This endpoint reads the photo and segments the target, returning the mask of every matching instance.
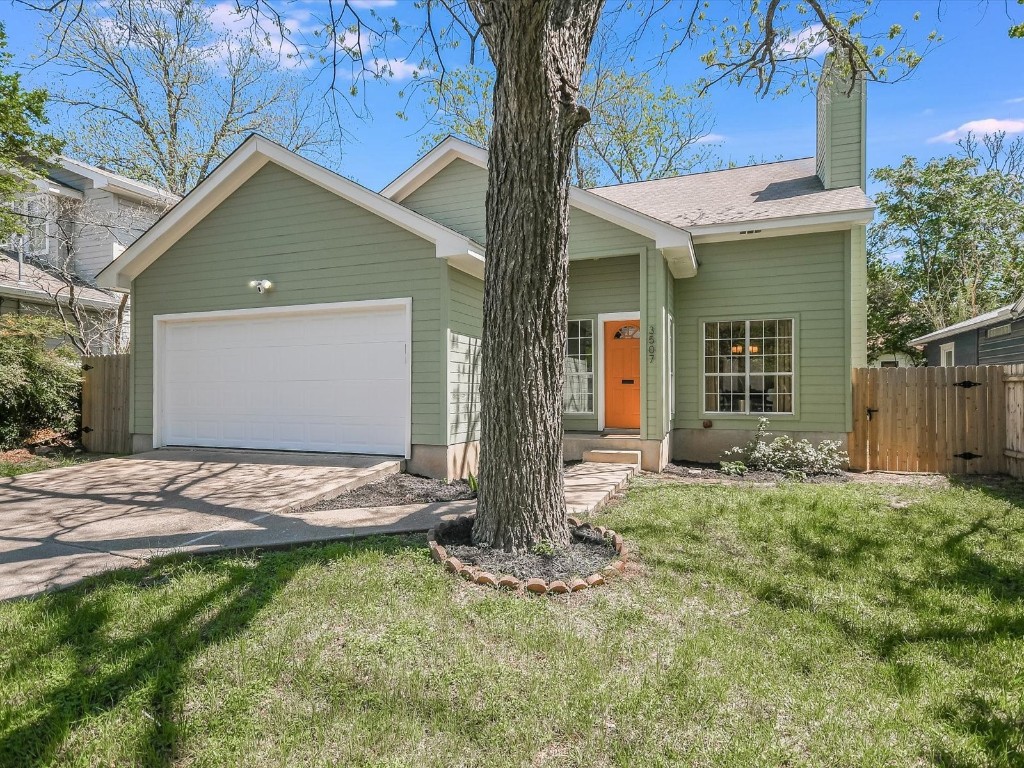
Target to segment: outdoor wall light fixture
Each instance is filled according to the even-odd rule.
[[[249,287],[256,289],[258,293],[262,294],[272,289],[273,285],[271,281],[264,279],[260,280],[253,280],[249,282]]]

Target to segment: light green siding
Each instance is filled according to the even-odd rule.
[[[485,218],[485,202],[487,187],[487,171],[463,160],[456,159],[401,201],[403,205],[482,244],[486,241]]]
[[[703,418],[701,369],[702,323],[706,321],[769,318],[793,318],[796,322],[796,415],[776,415],[771,418],[779,431],[849,432],[850,415],[850,311],[851,258],[849,232],[835,232],[697,246],[700,268],[696,277],[675,282],[677,408],[674,427],[700,429]],[[710,417],[718,429],[754,429],[758,417],[716,414]]]
[[[846,95],[846,85],[839,83],[830,86],[824,83],[819,89],[817,101],[817,132],[816,163],[818,175],[827,189],[854,186],[866,187],[866,87],[864,79],[860,77],[851,94]]]
[[[132,326],[134,392],[132,421],[134,433],[153,433],[153,315],[160,314],[392,298],[412,297],[412,443],[445,444],[443,400],[444,378],[442,350],[445,336],[440,315],[446,264],[437,258],[433,244],[271,163],[252,177],[141,274],[133,283]],[[247,286],[254,277],[272,280],[275,290],[261,296]]]
[[[621,254],[636,254],[644,247],[653,246],[653,242],[640,235],[587,213],[570,207],[570,223],[568,243],[569,259],[574,260]]]
[[[449,444],[479,440],[480,340],[482,336],[483,310],[483,281],[451,267],[447,269],[446,304],[447,312],[448,342],[445,356],[447,367],[446,407],[447,417],[447,437]]]
[[[487,186],[487,171],[463,160],[457,158],[400,202],[406,206],[482,244],[486,244],[485,209]],[[570,209],[569,259],[632,253],[649,244],[649,239],[580,210]]]
[[[866,253],[866,227],[856,226],[850,231],[850,308],[851,367],[867,367],[867,276]]]

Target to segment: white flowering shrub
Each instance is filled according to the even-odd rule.
[[[770,424],[767,418],[761,417],[755,435],[745,447],[735,447],[724,452],[724,457],[742,457],[742,464],[749,470],[805,475],[839,474],[848,462],[848,456],[839,441],[825,440],[815,446],[805,439],[795,440],[787,435],[780,435],[770,440],[772,433],[768,431]],[[723,467],[740,463],[733,461],[722,461]]]

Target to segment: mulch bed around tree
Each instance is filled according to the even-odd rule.
[[[528,592],[559,594],[578,591],[605,583],[605,577],[624,572],[627,552],[621,536],[612,531],[599,527],[595,528],[571,518],[572,542],[567,549],[549,555],[536,552],[514,554],[472,544],[473,515],[442,523],[428,534],[428,542],[433,556],[450,571],[478,584],[517,590],[524,586]]]
[[[464,480],[450,482],[403,473],[396,473],[376,482],[370,483],[330,499],[322,500],[308,508],[312,510],[326,510],[371,507],[396,506],[408,504],[446,502],[475,499],[476,494]]]

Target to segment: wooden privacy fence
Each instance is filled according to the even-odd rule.
[[[850,468],[861,470],[971,474],[999,473],[1005,470],[1004,452],[1008,445],[1008,395],[1017,399],[1019,417],[1015,440],[1020,444],[1024,418],[1024,385],[1024,377],[1007,374],[1006,383],[1018,387],[1009,392],[1004,387],[1004,369],[1001,365],[915,368],[853,369],[853,430],[849,436]],[[1024,458],[1024,444],[1018,448]]]
[[[82,397],[82,443],[88,452],[125,454],[131,451],[131,439],[129,426],[130,354],[121,355],[87,356],[82,358],[83,374]]]

